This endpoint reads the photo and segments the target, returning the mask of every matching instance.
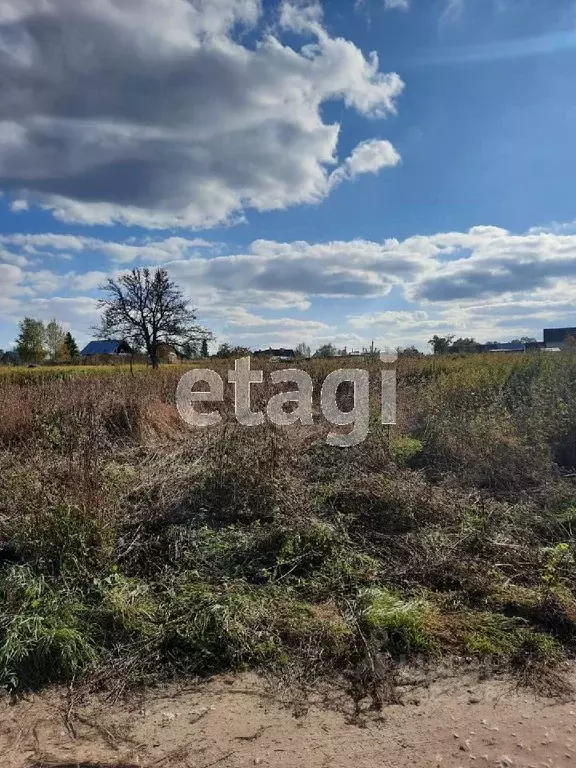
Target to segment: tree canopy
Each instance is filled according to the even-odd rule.
[[[170,278],[166,269],[160,268],[153,271],[147,268],[132,270],[116,279],[111,278],[100,288],[106,295],[99,302],[103,318],[97,332],[100,338],[120,338],[130,343],[133,347],[145,349],[154,368],[158,368],[158,348],[160,344],[167,344],[179,348],[211,337],[210,331],[196,323],[196,313],[178,287]]]
[[[45,340],[46,330],[43,322],[26,316],[19,324],[19,334],[16,340],[16,351],[19,358],[23,363],[32,364],[36,364],[42,361],[46,357]]]
[[[78,357],[80,353],[76,342],[71,333],[67,332],[65,335],[63,343],[61,350],[61,354],[63,355],[64,359],[72,360]]]
[[[46,345],[49,357],[53,361],[64,359],[68,356],[63,348],[66,336],[66,333],[64,329],[54,317],[46,326],[45,331],[45,337]]]
[[[450,350],[451,344],[454,337],[453,335],[449,335],[445,337],[434,335],[428,342],[432,347],[434,354],[447,354]]]
[[[332,343],[328,343],[321,346],[314,352],[314,357],[321,358],[334,357],[337,353],[337,349]]]

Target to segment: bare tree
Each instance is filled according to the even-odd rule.
[[[295,353],[296,357],[307,358],[311,357],[311,349],[309,345],[304,342],[300,342],[295,349]]]
[[[110,278],[100,289],[107,295],[98,302],[103,313],[100,327],[96,329],[100,338],[120,337],[136,347],[145,349],[154,368],[158,367],[158,345],[167,344],[177,348],[212,337],[208,330],[196,324],[196,313],[175,283],[171,281],[166,270],[162,268],[151,271],[146,268],[133,270],[115,280]]]

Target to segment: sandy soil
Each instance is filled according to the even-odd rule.
[[[406,689],[402,704],[389,705],[379,712],[364,712],[358,719],[348,698],[334,689],[306,697],[276,693],[252,675],[221,677],[193,688],[154,689],[127,701],[112,702],[93,698],[71,708],[66,690],[53,690],[13,703],[0,699],[0,763],[3,768],[54,766],[111,767],[131,765],[149,768],[237,768],[256,765],[284,768],[364,768],[513,766],[557,768],[576,766],[576,702],[542,699],[505,681],[478,682],[461,678],[433,682],[429,686]]]

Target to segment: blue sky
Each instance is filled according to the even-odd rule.
[[[569,0],[351,0],[264,2],[249,0],[3,0],[0,17],[0,348],[10,348],[22,316],[59,319],[84,344],[97,317],[98,286],[106,277],[133,267],[164,265],[197,307],[199,319],[212,328],[218,340],[251,346],[335,343],[357,349],[373,339],[383,345],[416,345],[423,349],[433,333],[453,333],[486,341],[541,334],[543,326],[576,325],[576,151],[576,2]]]

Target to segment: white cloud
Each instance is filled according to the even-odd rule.
[[[384,7],[389,10],[400,10],[405,11],[409,10],[410,4],[409,0],[384,0]]]
[[[160,241],[152,241],[141,243],[117,243],[102,241],[93,243],[92,247],[102,252],[118,263],[126,263],[135,261],[142,262],[160,262],[176,258],[182,258],[196,252],[200,249],[220,250],[220,244],[210,242],[197,238],[190,239],[179,237],[170,237]]]
[[[235,344],[241,344],[252,348],[256,348],[273,344],[294,346],[303,341],[315,347],[327,340],[338,337],[338,331],[336,327],[317,320],[288,317],[261,317],[241,308],[231,308],[225,316],[225,321],[219,334],[220,341],[228,341]]]
[[[229,311],[225,328],[236,332],[240,329],[244,334],[265,335],[276,332],[286,332],[303,334],[307,336],[316,334],[330,330],[331,326],[321,321],[288,317],[272,318],[265,318],[254,314],[242,308]]]
[[[97,301],[93,297],[78,296],[72,297],[35,298],[28,301],[25,306],[26,313],[34,317],[47,321],[55,317],[67,328],[71,328],[80,333],[84,336],[89,333],[92,326],[97,323],[99,316]]]
[[[352,177],[363,173],[375,173],[384,167],[397,165],[400,161],[400,156],[389,141],[377,140],[368,140],[358,145],[353,151],[350,157],[346,160],[345,165]]]
[[[16,314],[20,306],[20,300],[7,296],[0,292],[0,317],[4,318],[8,318]],[[3,349],[3,344],[0,345]]]
[[[101,285],[105,283],[110,274],[102,271],[91,271],[89,272],[80,274],[73,272],[69,273],[62,278],[62,282],[71,290],[89,291],[97,289]]]
[[[56,250],[61,249],[80,251],[84,250],[92,240],[88,238],[84,238],[80,236],[65,234],[66,235],[48,233],[36,234],[27,234],[22,234],[0,235],[0,243],[23,247],[26,252],[33,252],[37,248],[48,248]]]
[[[14,264],[0,263],[0,295],[8,295],[15,290],[17,285],[21,281],[23,273],[21,268]]]
[[[10,210],[15,213],[29,210],[29,206],[27,201],[22,199],[16,199],[10,203]]]
[[[464,0],[445,0],[445,4],[440,17],[440,24],[447,24],[458,20],[464,11]]]
[[[371,173],[376,174],[383,168],[396,166],[401,160],[400,156],[391,143],[385,140],[367,140],[357,145],[341,166],[332,173],[330,179],[333,186],[345,179],[355,179],[359,174]]]
[[[25,267],[29,262],[28,258],[22,254],[12,252],[5,249],[0,246],[0,263],[13,264],[19,267]]]
[[[55,234],[51,233],[31,234],[22,234],[0,235],[0,243],[20,247],[26,254],[46,256],[57,256],[68,260],[72,257],[65,251],[84,252],[100,252],[119,264],[135,261],[144,262],[157,262],[185,256],[203,249],[220,250],[221,244],[198,238],[171,237],[156,241],[146,238],[137,241],[133,239],[123,242],[108,241],[84,236]]]
[[[435,235],[427,239],[430,243],[450,254],[462,254],[460,257],[438,264],[434,274],[430,273],[411,286],[408,292],[412,299],[436,302],[456,301],[461,302],[473,302],[480,298],[514,295],[548,289],[559,278],[568,279],[576,277],[576,235],[561,235],[547,232],[517,235],[498,228],[475,227],[467,233],[451,233]]]
[[[351,326],[358,329],[379,328],[387,328],[391,326],[399,326],[403,328],[414,326],[420,326],[424,323],[429,321],[428,314],[423,311],[408,311],[388,310],[388,311],[368,313],[349,317],[348,321]]]
[[[566,222],[562,223],[558,222],[553,222],[547,226],[538,226],[532,227],[528,230],[528,234],[542,234],[546,233],[563,234],[576,234],[576,220],[571,222]]]
[[[322,25],[320,5],[312,2],[283,2],[275,32],[261,27],[262,9],[259,0],[146,0],[119,3],[108,0],[3,0],[0,21],[0,96],[4,118],[0,122],[0,187],[16,196],[18,208],[36,200],[62,220],[96,224],[118,222],[152,227],[204,227],[241,220],[246,209],[269,210],[320,201],[331,191],[330,171],[337,163],[339,126],[322,121],[321,105],[328,100],[339,100],[365,117],[382,118],[395,111],[395,104],[404,84],[396,73],[381,73],[376,54],[366,57],[351,41],[331,37]],[[256,45],[242,44],[238,29],[251,29]],[[283,41],[284,32],[290,32],[290,46]],[[354,174],[363,172],[358,157]],[[379,168],[389,164],[381,153]],[[295,44],[295,34],[303,36],[301,45]]]
[[[105,271],[92,271],[84,275],[77,269],[62,276],[44,269],[32,269],[26,257],[37,255],[42,247],[50,252],[63,248],[72,252],[100,254],[118,268],[125,264],[163,263],[192,292],[212,302],[215,292],[230,299],[230,306],[254,306],[261,303],[278,308],[293,306],[305,308],[312,297],[351,298],[386,297],[393,287],[402,289],[407,299],[420,302],[472,304],[504,296],[540,293],[554,289],[558,281],[576,280],[576,235],[531,230],[524,234],[514,234],[494,226],[476,226],[465,232],[449,232],[381,242],[359,240],[318,243],[255,240],[245,253],[223,255],[221,244],[180,237],[133,239],[123,242],[108,241],[71,235],[37,234],[14,234],[0,237],[0,245],[9,246],[11,250],[2,252],[1,259],[6,268],[27,268],[20,280],[36,290],[50,291],[57,280],[66,285],[84,280],[86,286],[94,286]]]
[[[198,308],[202,319],[224,330],[230,338],[257,339],[315,340],[340,334],[369,342],[372,337],[392,346],[416,343],[423,347],[433,333],[453,333],[485,340],[527,335],[541,336],[541,328],[576,322],[576,234],[567,234],[567,228],[559,224],[552,232],[535,229],[517,235],[495,226],[476,226],[464,232],[444,232],[379,242],[359,240],[318,243],[256,240],[243,253],[225,254],[221,245],[180,237],[133,239],[123,242],[49,234],[14,234],[0,237],[0,263],[0,312],[13,319],[38,309],[58,308],[53,302],[79,299],[92,302],[91,297],[75,295],[93,291],[108,277],[127,267],[153,263],[165,266]],[[61,273],[47,268],[38,253],[55,251],[62,246],[76,254],[99,257],[102,267],[83,271],[78,258],[73,270]],[[342,308],[339,320],[327,320],[315,305],[318,299],[330,299],[331,309]]]

